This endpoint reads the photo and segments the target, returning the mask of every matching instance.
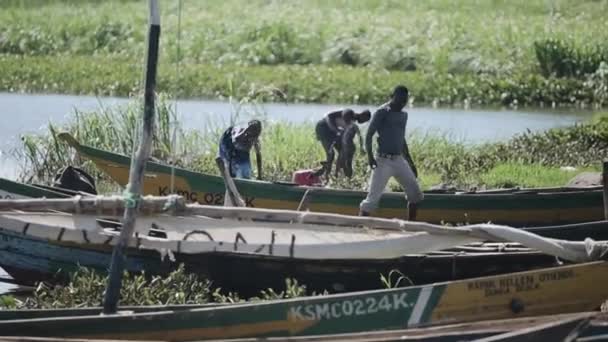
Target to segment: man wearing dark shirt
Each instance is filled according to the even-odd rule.
[[[224,161],[228,165],[230,173],[232,177],[248,179],[251,178],[251,170],[250,151],[252,147],[255,148],[258,172],[258,179],[262,179],[262,160],[259,139],[262,128],[260,120],[253,120],[248,123],[247,128],[229,127],[225,130],[220,139],[219,150],[218,154]]]
[[[372,169],[372,173],[368,195],[360,204],[360,215],[367,216],[377,207],[383,192],[390,177],[395,177],[404,189],[408,202],[408,220],[415,220],[417,205],[423,198],[423,194],[416,180],[417,172],[409,153],[405,137],[407,113],[402,111],[408,101],[409,93],[405,86],[400,85],[395,87],[390,101],[382,106],[374,113],[368,128],[366,138],[366,148],[369,164]],[[374,133],[378,133],[376,159],[373,154],[372,145]]]

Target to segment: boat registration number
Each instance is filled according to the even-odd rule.
[[[214,205],[224,205],[224,193],[213,193],[209,192],[200,194],[197,192],[188,191],[179,189],[176,189],[175,194],[182,196],[189,202],[197,202],[201,204]],[[171,194],[169,187],[165,186],[163,187],[158,187],[158,196],[167,196]],[[255,197],[249,197],[245,196],[244,200],[247,207],[254,207],[254,203]]]
[[[379,297],[371,297],[356,299],[351,299],[327,303],[310,304],[291,307],[289,312],[292,318],[303,320],[325,320],[353,316],[361,316],[410,308],[416,305],[407,300],[407,293],[402,293],[387,294]]]

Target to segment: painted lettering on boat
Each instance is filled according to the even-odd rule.
[[[382,312],[388,312],[403,309],[407,309],[412,307],[416,304],[407,301],[407,292],[390,294],[379,297],[370,297],[358,299],[353,299],[334,302],[302,305],[295,306],[290,308],[289,315],[301,320],[325,320],[338,319],[344,317],[370,315]]]
[[[175,192],[177,195],[182,196],[189,202],[197,202],[201,204],[212,205],[224,205],[224,193],[212,193],[208,192],[201,195],[197,192],[193,192],[181,189],[177,189]],[[158,190],[158,196],[167,196],[171,194],[170,190],[168,186],[160,187],[159,185]],[[249,197],[245,196],[244,200],[247,207],[254,207],[254,203],[255,197]]]
[[[496,280],[481,280],[468,283],[467,287],[469,291],[483,291],[485,297],[515,293],[537,290],[540,289],[543,283],[552,282],[573,278],[575,275],[573,270],[564,270],[560,271],[556,271],[543,273],[536,275],[522,275]]]

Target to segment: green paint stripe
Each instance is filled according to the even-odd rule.
[[[35,198],[47,197],[48,198],[58,198],[69,197],[61,193],[49,190],[26,184],[9,180],[0,177],[0,189],[12,194]]]

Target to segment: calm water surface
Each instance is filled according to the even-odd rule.
[[[417,108],[409,108],[408,132],[429,132],[446,134],[450,139],[472,143],[480,143],[507,139],[526,130],[539,131],[568,125],[584,120],[590,116],[590,112],[581,112],[550,110],[539,111],[525,110],[518,111],[508,110],[476,110]],[[19,145],[19,137],[25,133],[48,132],[47,126],[49,122],[57,124],[66,123],[73,115],[74,108],[85,112],[101,108],[110,108],[125,104],[132,100],[117,98],[61,95],[0,93],[0,109],[3,119],[0,128],[0,177],[15,177],[18,171],[18,164],[11,156],[11,151]],[[180,100],[177,104],[178,119],[184,127],[203,130],[211,124],[216,125],[224,125],[228,123],[232,114],[236,112],[240,112],[239,121],[244,121],[256,113],[264,112],[267,117],[272,120],[298,123],[315,121],[331,110],[344,107],[342,105],[300,104],[288,104],[276,103],[239,107],[228,102],[208,100]],[[375,108],[371,106],[349,106],[356,110]]]

